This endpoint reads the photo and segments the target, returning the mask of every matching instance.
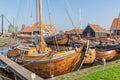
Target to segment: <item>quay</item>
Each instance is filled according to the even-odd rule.
[[[4,62],[7,67],[7,69],[14,73],[14,74],[22,80],[44,80],[44,79],[36,75],[30,71],[18,64],[4,56],[0,54],[0,60],[1,62],[2,60],[3,64]],[[34,78],[35,79],[32,78],[33,76]],[[33,74],[33,75],[32,76],[32,74]]]

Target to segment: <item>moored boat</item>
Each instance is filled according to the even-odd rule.
[[[56,36],[50,36],[45,38],[45,40],[46,44],[51,45],[57,45],[66,46],[68,44],[69,40],[69,38],[65,35],[58,36],[54,35]]]
[[[39,48],[37,47],[32,47],[24,45],[19,46],[15,49],[17,50],[9,50],[8,53],[9,59],[10,57],[13,61],[14,60],[31,71],[44,78],[47,78],[63,74],[71,72],[79,69],[81,66],[83,62],[85,54],[86,54],[86,50],[88,46],[86,46],[83,42],[83,45],[79,48],[75,47],[72,49],[65,51],[67,50],[61,51],[56,51],[52,50],[46,46],[44,41],[42,29],[42,0],[39,0],[40,16],[39,15],[40,19],[40,39],[39,39],[40,41],[39,46],[40,44]],[[14,51],[14,56],[13,54]]]
[[[104,59],[109,60],[113,59],[116,55],[117,54],[117,50],[119,47],[119,45],[100,45],[96,47],[96,59],[100,60]]]
[[[116,50],[96,50],[96,59],[101,60],[103,59],[110,60],[114,58],[116,56],[117,52]]]
[[[76,50],[65,51],[61,52],[52,52],[41,54],[38,53],[34,54],[32,53],[36,51],[33,47],[33,49],[29,47],[29,48],[22,47],[18,47],[16,51],[15,49],[16,52],[17,50],[16,55],[12,55],[13,53],[14,52],[10,53],[12,52],[8,52],[8,54],[9,58],[13,58],[11,59],[16,60],[16,57],[18,61],[16,62],[21,62],[20,64],[25,67],[31,71],[36,73],[36,74],[41,76],[42,77],[47,78],[52,76],[50,75],[54,75],[55,76],[63,74],[77,70],[81,64],[84,58],[85,54],[85,48],[83,47],[79,48],[77,52],[76,51]],[[14,53],[15,54],[15,51]],[[22,53],[19,53],[20,52]]]

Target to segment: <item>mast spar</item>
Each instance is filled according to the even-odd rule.
[[[3,19],[4,15],[3,14],[1,15],[2,19],[2,30],[1,28],[2,32],[2,36],[4,34],[3,29]]]
[[[39,23],[40,27],[40,39],[39,39],[40,41],[39,46],[40,44],[40,48],[42,52],[45,52],[45,44],[43,36],[43,32],[42,21],[42,0],[39,0],[39,17],[40,25]]]

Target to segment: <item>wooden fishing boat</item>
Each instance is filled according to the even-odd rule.
[[[109,60],[113,59],[116,55],[117,53],[117,49],[120,48],[120,45],[98,45],[100,46],[96,46],[96,59],[101,60],[104,58],[104,59]]]
[[[53,45],[53,44],[56,45],[57,44],[57,46],[59,46],[62,51],[62,49],[66,49],[66,47],[73,46],[72,44],[77,44],[78,46],[77,47],[80,47],[81,46],[81,44],[83,41],[80,41],[80,40],[74,40],[72,38],[67,37],[63,39],[62,37],[60,39],[59,38],[56,38],[57,39],[57,41],[55,39],[54,40],[51,40],[51,42],[50,41],[46,41],[47,44],[49,45]],[[96,50],[91,48],[88,50],[88,53],[85,56],[84,64],[90,64],[93,63],[95,60],[96,59]],[[49,40],[49,39],[46,39]],[[55,38],[55,37],[54,37]],[[54,43],[53,43],[54,42]],[[80,44],[80,45],[79,44]]]
[[[69,39],[66,35],[63,35],[59,36],[50,36],[45,38],[45,40],[46,44],[50,45],[54,45],[65,46],[68,44],[69,40]]]
[[[117,52],[116,50],[96,50],[96,59],[101,60],[103,59],[110,60],[114,58],[116,56]]]
[[[39,15],[40,19],[40,41],[39,45],[40,45],[39,49],[35,47],[31,47],[26,45],[21,45],[20,47],[20,45],[15,49],[17,50],[9,50],[8,53],[8,57],[15,61],[19,63],[26,68],[40,76],[44,78],[47,78],[63,74],[74,71],[80,69],[80,68],[82,65],[84,58],[85,54],[87,53],[88,45],[83,44],[80,48],[75,47],[75,48],[70,50],[64,51],[57,51],[51,50],[51,49],[46,47],[43,36],[42,27],[42,0],[39,0],[40,16]],[[14,51],[14,56],[13,54]]]
[[[77,29],[74,29],[70,31],[66,31],[64,34],[60,35],[50,36],[45,38],[45,42],[49,45],[54,45],[65,46],[69,44],[70,42],[71,39],[72,41],[75,40],[73,41],[77,43],[77,42],[81,40],[78,40],[79,36],[77,35],[81,33],[81,30]],[[74,36],[73,37],[73,35],[74,35]]]
[[[18,63],[20,62],[21,65],[25,67],[31,71],[44,78],[47,78],[52,76],[53,75],[55,76],[71,72],[79,69],[80,66],[83,60],[86,53],[84,52],[86,51],[84,47],[79,48],[77,52],[74,48],[74,50],[59,52],[50,52],[42,54],[37,53],[39,52],[34,52],[37,50],[34,48],[20,46],[18,47],[17,48],[17,49],[13,51],[9,50],[8,55],[10,59],[11,57],[11,59],[16,61],[16,58]]]
[[[48,43],[50,45],[50,43],[52,43],[53,44],[53,42],[56,42],[58,47],[59,46],[60,47],[66,46],[66,47],[64,47],[63,49],[66,49],[66,47],[73,47],[74,46],[75,47],[75,46],[79,48],[81,47],[81,45],[83,43],[86,41],[81,39],[81,40],[78,40],[78,39],[73,39],[72,37],[69,36],[64,36],[65,38],[64,39],[62,37],[59,39],[59,38],[56,38],[57,39],[57,41],[54,39],[54,40],[51,40],[51,42]],[[90,43],[90,45],[89,45],[89,50],[88,50],[88,53],[85,56],[84,64],[90,64],[93,63],[95,60],[96,59],[96,50],[95,50],[95,45],[93,45],[93,43]],[[48,41],[46,41],[47,43]],[[64,41],[64,40],[66,40]],[[75,44],[73,45],[73,44]],[[62,50],[62,48],[61,49]],[[55,37],[54,38],[55,38]]]

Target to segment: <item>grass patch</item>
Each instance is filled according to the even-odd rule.
[[[8,38],[0,38],[0,42],[10,41],[9,40]]]
[[[69,80],[71,79],[67,76],[68,77],[61,77],[60,80]]]
[[[111,68],[107,69],[103,71],[99,71],[95,73],[91,74],[87,76],[85,76],[74,80],[120,80],[120,65],[116,66],[115,66]]]

